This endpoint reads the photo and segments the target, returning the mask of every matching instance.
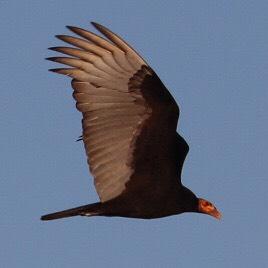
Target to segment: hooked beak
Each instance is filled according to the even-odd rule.
[[[222,216],[220,212],[215,208],[214,210],[208,213],[211,217],[212,216],[217,219],[220,220]]]

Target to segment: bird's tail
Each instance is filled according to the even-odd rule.
[[[62,211],[56,212],[51,214],[43,215],[40,220],[44,220],[44,221],[57,219],[81,215],[82,216],[96,216],[101,214],[101,209],[100,211],[101,205],[101,203],[92,203],[94,204],[90,204],[74,208]]]

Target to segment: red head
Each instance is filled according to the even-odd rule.
[[[219,219],[221,218],[221,214],[212,203],[204,199],[200,198],[198,200],[198,212],[202,213],[207,214],[216,218]]]

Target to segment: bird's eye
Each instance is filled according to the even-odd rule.
[[[210,203],[206,201],[204,205],[207,207],[212,205],[210,204],[212,203]]]
[[[210,210],[214,208],[214,207],[210,202],[206,201],[205,201],[203,205],[207,210]]]

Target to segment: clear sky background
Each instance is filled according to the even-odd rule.
[[[1,67],[0,78],[0,166],[0,255],[1,267],[196,267],[267,267],[268,255],[267,175],[268,97],[267,89],[268,79],[268,1],[116,1],[62,1],[23,1],[1,0],[0,5],[0,61]],[[64,25],[74,25],[94,30],[88,23],[92,20],[103,24],[125,38],[149,62],[181,106],[180,131],[191,146],[183,171],[183,182],[198,195],[214,202],[224,216],[221,222],[208,216],[195,214],[185,214],[154,220],[139,220],[97,217],[87,218],[79,217],[49,222],[40,222],[39,217],[44,214],[97,201],[98,200],[86,162],[83,144],[74,142],[81,133],[81,115],[76,111],[69,79],[46,71],[58,65],[44,61],[44,57],[56,55],[45,48],[62,44],[54,35],[69,33]]]

